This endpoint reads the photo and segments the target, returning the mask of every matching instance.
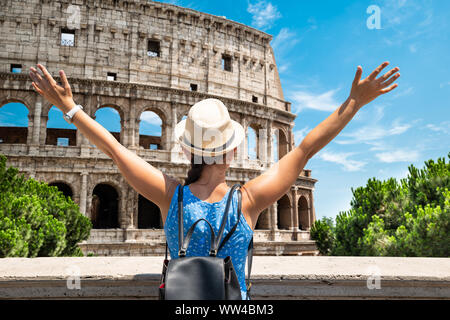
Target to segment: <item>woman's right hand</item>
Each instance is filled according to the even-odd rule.
[[[63,70],[60,70],[59,72],[62,83],[62,87],[58,85],[51,75],[49,73],[45,67],[38,63],[37,67],[42,71],[43,75],[40,74],[36,68],[30,67],[30,76],[33,81],[32,84],[35,90],[42,96],[50,102],[57,107],[64,113],[70,111],[75,105],[73,98],[71,89],[65,74]]]

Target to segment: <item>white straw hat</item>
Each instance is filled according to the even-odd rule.
[[[224,154],[238,146],[243,140],[245,136],[244,128],[237,122],[230,118],[227,107],[219,100],[212,98],[208,98],[195,103],[189,110],[187,118],[179,122],[175,128],[175,138],[182,146],[192,153],[204,156],[215,156]]]

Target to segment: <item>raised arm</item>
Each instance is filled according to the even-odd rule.
[[[164,223],[170,204],[170,196],[178,183],[175,179],[163,173],[153,166],[119,143],[110,132],[93,119],[82,110],[78,110],[72,118],[74,124],[88,140],[112,159],[128,183],[140,194],[157,205],[161,210],[162,218]],[[42,71],[42,75],[34,68],[30,68],[30,77],[34,80],[32,84],[36,91],[54,105],[60,109],[64,114],[75,106],[70,86],[63,70],[60,71],[62,86],[59,86],[43,65],[38,64],[38,68]]]
[[[377,97],[390,91],[397,87],[397,84],[390,85],[401,75],[397,72],[400,68],[394,68],[382,76],[377,79],[377,75],[390,63],[385,62],[377,68],[366,78],[361,81],[362,68],[358,66],[355,77],[353,81],[350,94],[346,101],[329,116],[310,132],[306,136],[300,144],[283,157],[268,170],[259,176],[247,182],[243,187],[243,195],[242,210],[246,212],[250,217],[254,227],[261,212],[284,195],[294,183],[310,158],[337,136],[339,132],[343,129],[361,107],[373,100]]]

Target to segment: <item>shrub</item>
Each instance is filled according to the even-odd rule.
[[[352,190],[353,196],[350,210],[346,212],[340,212],[336,218],[336,225],[332,228],[328,228],[324,225],[331,222],[317,221],[311,230],[311,236],[317,243],[319,250],[322,254],[339,255],[396,256],[422,256],[445,257],[450,256],[450,242],[448,241],[450,216],[450,163],[446,163],[446,158],[439,158],[436,162],[432,160],[426,160],[424,169],[417,169],[412,165],[408,166],[409,172],[408,177],[399,181],[393,178],[383,181],[373,178],[368,180],[366,186]]]
[[[55,186],[50,186],[46,183],[37,181],[33,179],[25,179],[23,174],[18,175],[18,169],[13,167],[6,168],[6,157],[0,154],[0,257],[25,257],[48,256],[78,256],[83,255],[77,244],[82,240],[86,240],[89,236],[92,225],[89,219],[80,213],[78,206],[69,197],[65,197]]]

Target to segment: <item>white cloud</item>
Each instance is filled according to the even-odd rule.
[[[412,127],[412,125],[407,123],[403,124],[396,119],[390,127],[385,127],[378,124],[369,125],[363,126],[353,132],[349,133],[343,133],[339,135],[342,137],[346,137],[351,138],[346,140],[336,140],[335,142],[342,145],[351,144],[363,143],[372,144],[382,139],[390,136],[402,134]],[[375,143],[376,148],[381,146]]]
[[[307,108],[322,111],[334,111],[340,104],[335,97],[335,93],[341,89],[337,88],[338,89],[333,89],[323,93],[316,94],[303,90],[296,91],[291,94],[292,99],[294,103],[294,108],[296,112],[300,112],[303,109]]]
[[[349,159],[347,158],[354,154],[355,153],[339,153],[324,152],[320,153],[319,158],[325,161],[336,163],[342,165],[344,170],[347,171],[359,171],[365,166],[366,162],[355,160]]]
[[[288,28],[282,28],[272,41],[271,44],[275,52],[284,51],[287,47],[291,47],[296,44],[299,40],[300,39],[296,38],[297,35]]]
[[[281,14],[278,10],[276,6],[272,5],[273,4],[264,0],[261,0],[252,5],[249,1],[247,10],[252,16],[252,25],[258,28],[262,29],[266,29],[271,28],[273,24],[277,19],[281,18]]]
[[[290,68],[290,63],[286,63],[281,65],[277,68],[279,73],[283,73],[288,70],[289,66]]]
[[[398,98],[402,96],[406,96],[410,95],[414,93],[414,89],[413,87],[409,87],[404,90],[400,91],[392,96],[393,99]]]
[[[305,137],[310,130],[310,129],[308,126],[304,128],[299,130],[295,130],[294,132],[294,136],[295,144],[297,145],[301,143],[301,142]]]
[[[450,121],[446,121],[442,122],[438,125],[432,124],[428,124],[424,127],[432,131],[437,132],[441,132],[445,134],[446,134],[450,133]]]
[[[292,60],[284,57],[289,53],[289,51],[301,40],[296,33],[291,31],[289,28],[282,28],[272,41],[271,44],[277,59],[278,65],[278,72],[281,73],[288,71]]]
[[[143,112],[140,119],[142,119],[140,120],[149,123],[147,124],[156,125],[160,125],[162,124],[162,120],[161,119],[158,115],[153,112],[145,111],[147,112]]]
[[[380,161],[388,163],[397,162],[411,162],[416,161],[419,157],[419,152],[416,150],[396,150],[394,151],[384,152],[376,154],[376,156]]]
[[[390,37],[383,39],[387,45],[401,45],[402,43],[412,41],[412,40],[424,35],[430,35],[440,31],[445,25],[434,18],[433,11],[430,7],[431,1],[401,1],[385,0],[380,3],[381,7],[381,23],[383,29],[390,30],[386,35]],[[411,52],[415,52],[417,47],[414,45],[409,47]]]
[[[450,86],[450,80],[449,82],[445,82],[440,84],[440,88],[443,88],[445,86]]]

